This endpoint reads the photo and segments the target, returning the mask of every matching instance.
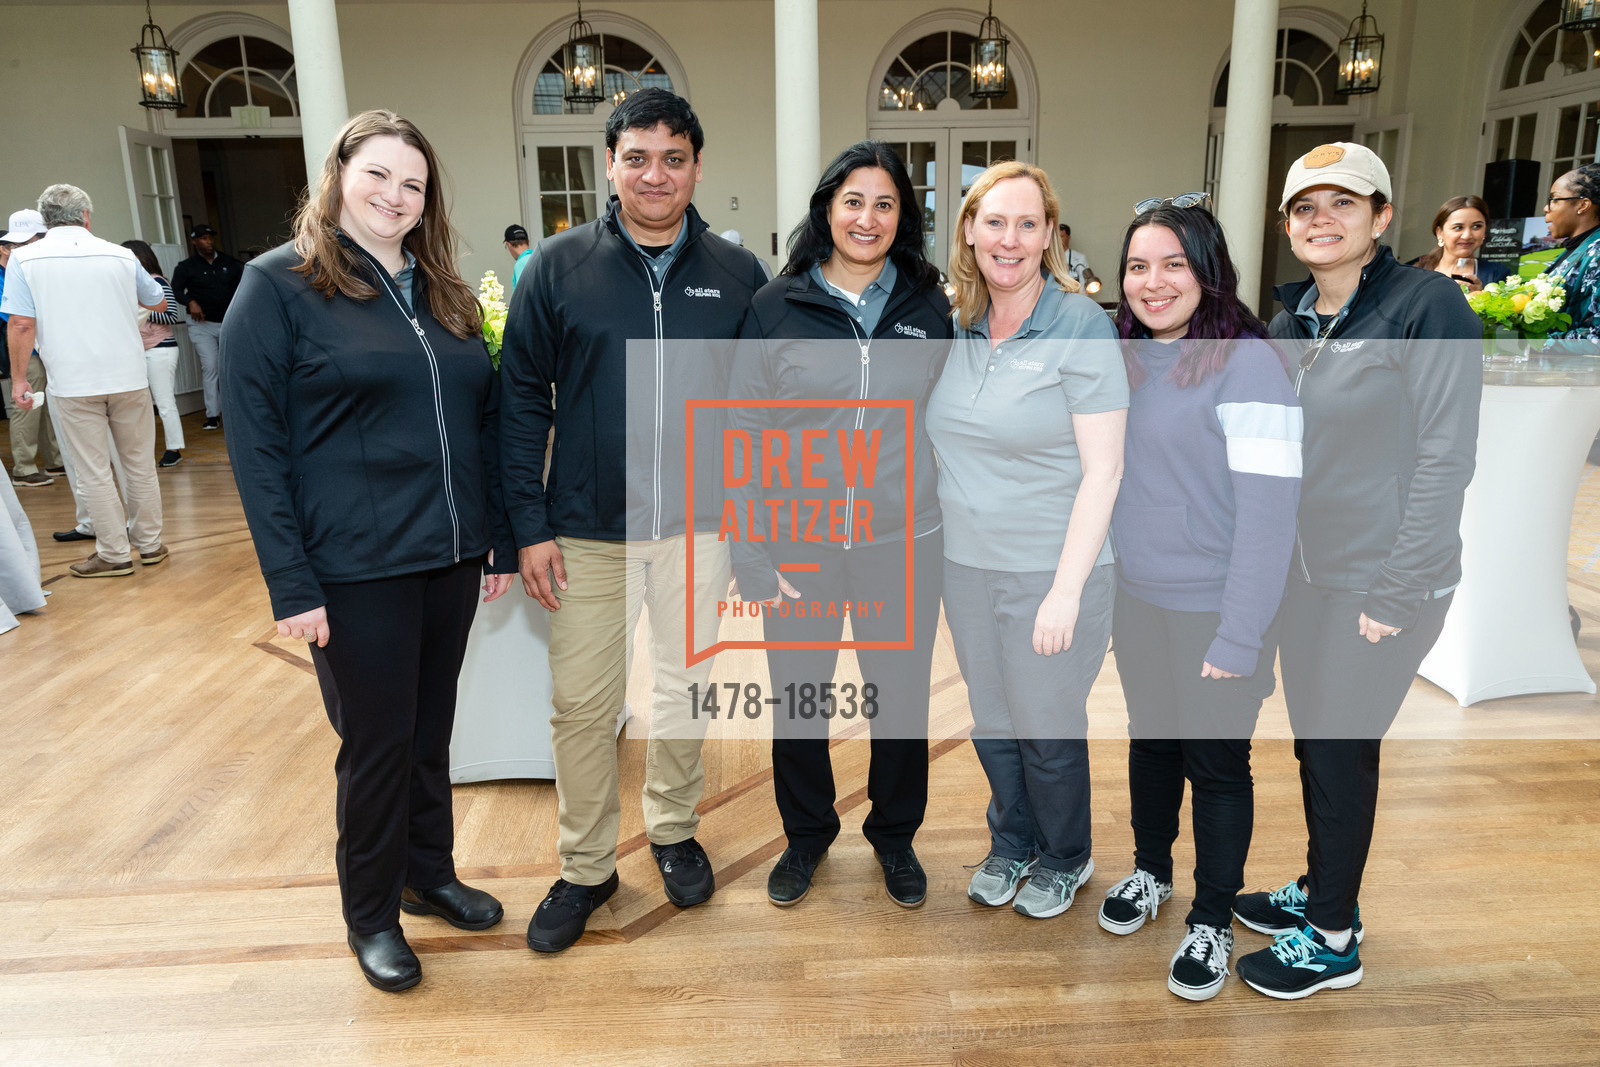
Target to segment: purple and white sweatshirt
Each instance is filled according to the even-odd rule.
[[[1182,390],[1170,379],[1184,342],[1127,341],[1146,376],[1131,395],[1125,443],[1124,474],[1111,523],[1122,590],[1164,610],[1220,613],[1221,621],[1205,660],[1222,671],[1245,676],[1255,674],[1264,636],[1283,597],[1294,542],[1301,473],[1302,412],[1285,369],[1268,341],[1234,340],[1224,369]]]

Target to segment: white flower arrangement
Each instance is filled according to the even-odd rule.
[[[482,335],[485,341],[494,367],[498,369],[508,309],[505,300],[505,291],[493,270],[485,272],[478,288],[478,300],[483,311]]]
[[[1481,291],[1466,294],[1469,304],[1483,323],[1486,338],[1492,338],[1498,330],[1511,331],[1524,338],[1543,338],[1551,332],[1570,326],[1571,317],[1561,311],[1566,298],[1566,290],[1559,280],[1543,273],[1526,280],[1515,276],[1485,285]]]

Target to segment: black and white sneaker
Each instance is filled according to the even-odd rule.
[[[158,461],[158,466],[164,468],[175,466],[183,460],[180,451],[168,449],[163,454]]]
[[[1200,1001],[1211,999],[1219,992],[1229,971],[1228,963],[1234,944],[1232,928],[1220,928],[1205,924],[1191,924],[1187,934],[1170,964],[1168,986],[1172,993],[1187,1000]]]
[[[1136,868],[1133,874],[1121,880],[1108,890],[1099,912],[1098,920],[1101,927],[1114,934],[1125,935],[1135,932],[1149,919],[1157,914],[1159,906],[1170,898],[1173,888],[1171,883],[1158,881],[1149,872]]]
[[[615,870],[606,881],[598,885],[582,885],[558,879],[536,910],[528,928],[526,940],[530,948],[538,952],[551,953],[563,951],[577,941],[585,931],[587,920],[594,911],[613,896],[620,883]]]
[[[1276,937],[1297,931],[1306,925],[1305,910],[1308,898],[1302,886],[1296,881],[1269,892],[1244,893],[1237,896],[1233,908],[1234,915],[1247,927],[1254,931]],[[1358,905],[1354,911],[1352,927],[1355,942],[1360,943],[1365,936]]]
[[[663,846],[652,843],[649,848],[658,865],[666,894],[677,907],[690,907],[707,901],[715,891],[714,873],[706,852],[692,836],[681,842]]]

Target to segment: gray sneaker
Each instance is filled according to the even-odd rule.
[[[1092,858],[1084,864],[1070,871],[1061,871],[1040,867],[1017,894],[1012,904],[1013,909],[1023,915],[1040,919],[1053,917],[1066,911],[1072,904],[1076,891],[1084,885],[1092,875],[1094,866]]]
[[[1015,860],[995,854],[991,852],[971,879],[968,891],[969,897],[977,903],[992,907],[1004,905],[1016,895],[1020,881],[1034,873],[1038,865],[1037,859]]]

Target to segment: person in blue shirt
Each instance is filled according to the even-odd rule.
[[[1283,364],[1265,338],[1266,327],[1242,302],[1221,226],[1202,203],[1181,207],[1164,200],[1145,201],[1126,233],[1120,271],[1122,293],[1116,320],[1131,389],[1122,483],[1111,523],[1118,554],[1118,588],[1113,618],[1113,648],[1129,715],[1129,770],[1135,869],[1109,890],[1099,912],[1100,927],[1123,936],[1141,928],[1173,891],[1172,844],[1177,836],[1185,779],[1191,784],[1196,887],[1182,942],[1169,964],[1168,989],[1185,1000],[1208,1000],[1222,988],[1233,943],[1232,908],[1243,881],[1253,822],[1250,740],[1262,700],[1273,690],[1274,618],[1283,597],[1294,539],[1301,468],[1302,413]]]
[[[514,289],[532,255],[532,250],[527,230],[521,224],[511,224],[504,232],[504,245],[514,261],[511,289]]]

